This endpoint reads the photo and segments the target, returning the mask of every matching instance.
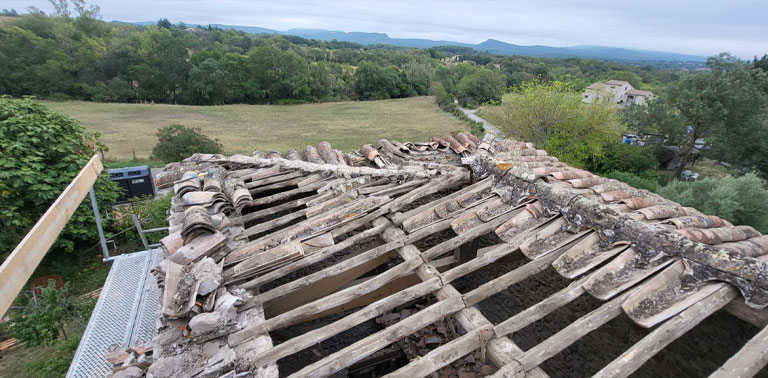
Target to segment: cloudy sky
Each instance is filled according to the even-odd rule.
[[[768,52],[768,0],[652,0],[618,1],[592,0],[510,0],[506,1],[410,0],[371,1],[339,0],[308,1],[304,0],[90,0],[101,7],[102,17],[106,20],[135,21],[149,21],[164,17],[172,21],[199,24],[213,23],[264,27],[281,30],[296,28],[315,28],[348,31],[384,32],[392,37],[440,39],[471,43],[478,43],[490,38],[523,45],[539,44],[553,46],[598,45],[708,55],[726,51],[747,59]],[[21,11],[31,4],[47,12],[53,9],[46,0],[4,0],[0,6]]]

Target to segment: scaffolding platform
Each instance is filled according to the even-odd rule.
[[[67,374],[67,378],[103,377],[114,371],[107,359],[109,345],[117,344],[124,348],[140,345],[150,341],[157,333],[156,316],[160,303],[159,292],[155,278],[149,270],[163,260],[162,248],[139,252],[117,256],[113,262],[105,283],[76,352]]]

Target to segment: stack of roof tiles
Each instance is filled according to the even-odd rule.
[[[748,226],[734,226],[720,218],[683,207],[654,194],[571,167],[527,143],[461,134],[423,143],[401,143],[385,140],[345,155],[325,142],[304,149],[247,156],[198,155],[167,167],[159,183],[175,183],[169,236],[162,241],[168,258],[155,269],[164,290],[160,332],[152,344],[154,362],[146,371],[156,378],[168,376],[278,376],[276,362],[387,313],[418,298],[434,295],[432,304],[331,354],[316,356],[314,363],[296,368],[291,376],[327,376],[344,372],[369,360],[380,350],[450,316],[462,335],[441,341],[442,345],[393,372],[392,376],[424,376],[442,369],[479,349],[494,367],[493,376],[547,376],[539,365],[622,313],[643,327],[656,328],[598,372],[596,376],[627,377],[657,353],[720,308],[738,305],[740,315],[758,324],[768,302],[768,238]],[[550,267],[573,284],[497,324],[489,322],[476,305]],[[605,302],[532,348],[523,351],[508,337],[587,294]],[[765,366],[768,332],[764,329],[712,376],[751,376]],[[472,290],[460,293],[451,283],[518,254],[528,262],[496,276]],[[274,346],[269,333],[341,312],[344,316]],[[483,248],[472,248],[473,241],[492,233],[499,243]],[[449,235],[431,243],[422,242],[437,235]]]

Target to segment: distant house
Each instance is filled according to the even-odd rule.
[[[636,104],[640,105],[653,98],[653,93],[649,91],[635,89],[629,82],[618,80],[610,80],[603,83],[595,83],[587,87],[583,95],[582,102],[589,103],[595,103],[601,101],[606,101],[611,104],[615,104],[621,106]]]

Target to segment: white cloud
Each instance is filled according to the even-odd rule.
[[[289,1],[239,0],[100,0],[91,2],[100,5],[104,20],[150,21],[162,18],[196,24],[214,23],[266,27],[281,30],[296,28],[316,28],[349,31],[384,32],[393,37],[440,39],[476,43],[492,38],[515,44],[538,44],[554,46],[599,45],[707,55],[728,51],[745,58],[767,53],[768,29],[764,16],[768,11],[768,3],[757,0],[722,1],[718,0],[646,0],[634,2],[622,2],[598,0],[516,0],[510,1],[404,0],[371,1],[337,0],[314,1],[306,0]],[[52,8],[46,0],[4,0],[2,7],[23,10],[30,4],[48,12]]]

